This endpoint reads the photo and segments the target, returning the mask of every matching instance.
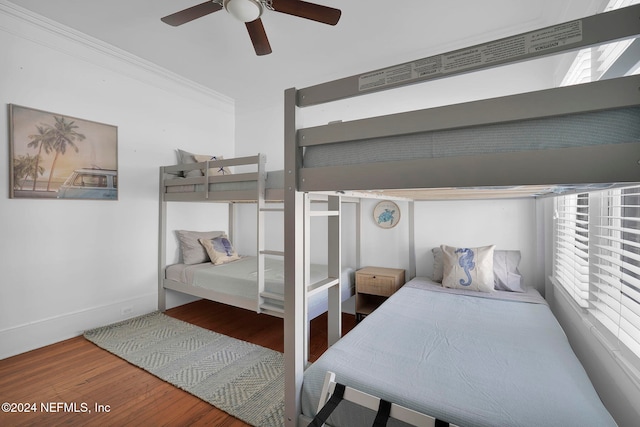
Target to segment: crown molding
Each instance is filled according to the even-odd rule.
[[[210,88],[183,77],[180,75],[114,46],[19,6],[6,0],[0,0],[0,17],[5,16],[11,20],[0,19],[0,29],[14,35],[91,63],[134,78],[148,84],[152,84],[166,90],[172,90],[171,86],[182,88],[181,95],[186,95],[185,91],[198,100],[207,104],[214,103],[219,106],[221,102],[230,106],[232,112],[235,106],[234,100]],[[58,43],[59,38],[62,38],[71,43]],[[149,80],[149,73],[156,78]],[[32,31],[35,26],[39,31]]]

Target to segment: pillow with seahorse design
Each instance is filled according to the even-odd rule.
[[[445,245],[441,245],[443,256],[443,277],[442,286],[450,288],[464,289],[485,292],[494,292],[493,256],[495,245],[473,248],[458,248]]]

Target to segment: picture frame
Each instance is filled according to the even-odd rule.
[[[118,142],[116,126],[8,103],[9,123],[10,199],[73,199],[118,200]]]
[[[396,203],[387,199],[376,204],[373,211],[373,215],[374,221],[378,227],[385,229],[389,229],[395,227],[399,222],[401,217],[401,213],[400,209]]]

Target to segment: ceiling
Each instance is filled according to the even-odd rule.
[[[560,2],[556,0],[459,0],[454,3],[442,1],[416,0],[383,1],[379,0],[317,0],[316,3],[343,10],[341,20],[335,27],[267,10],[261,18],[274,53],[264,56],[256,56],[243,23],[236,21],[223,10],[177,27],[172,27],[160,21],[162,17],[200,3],[205,0],[9,0],[17,5],[117,47],[245,104],[280,96],[285,88],[302,87],[402,63],[592,14],[598,0],[576,0]]]

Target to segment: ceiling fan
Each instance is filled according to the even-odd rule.
[[[267,36],[260,18],[266,9],[319,22],[330,25],[336,25],[340,18],[341,10],[299,0],[211,0],[161,18],[163,22],[173,26],[178,26],[220,10],[224,9],[235,18],[245,23],[247,29],[257,55],[266,55],[272,52]]]

